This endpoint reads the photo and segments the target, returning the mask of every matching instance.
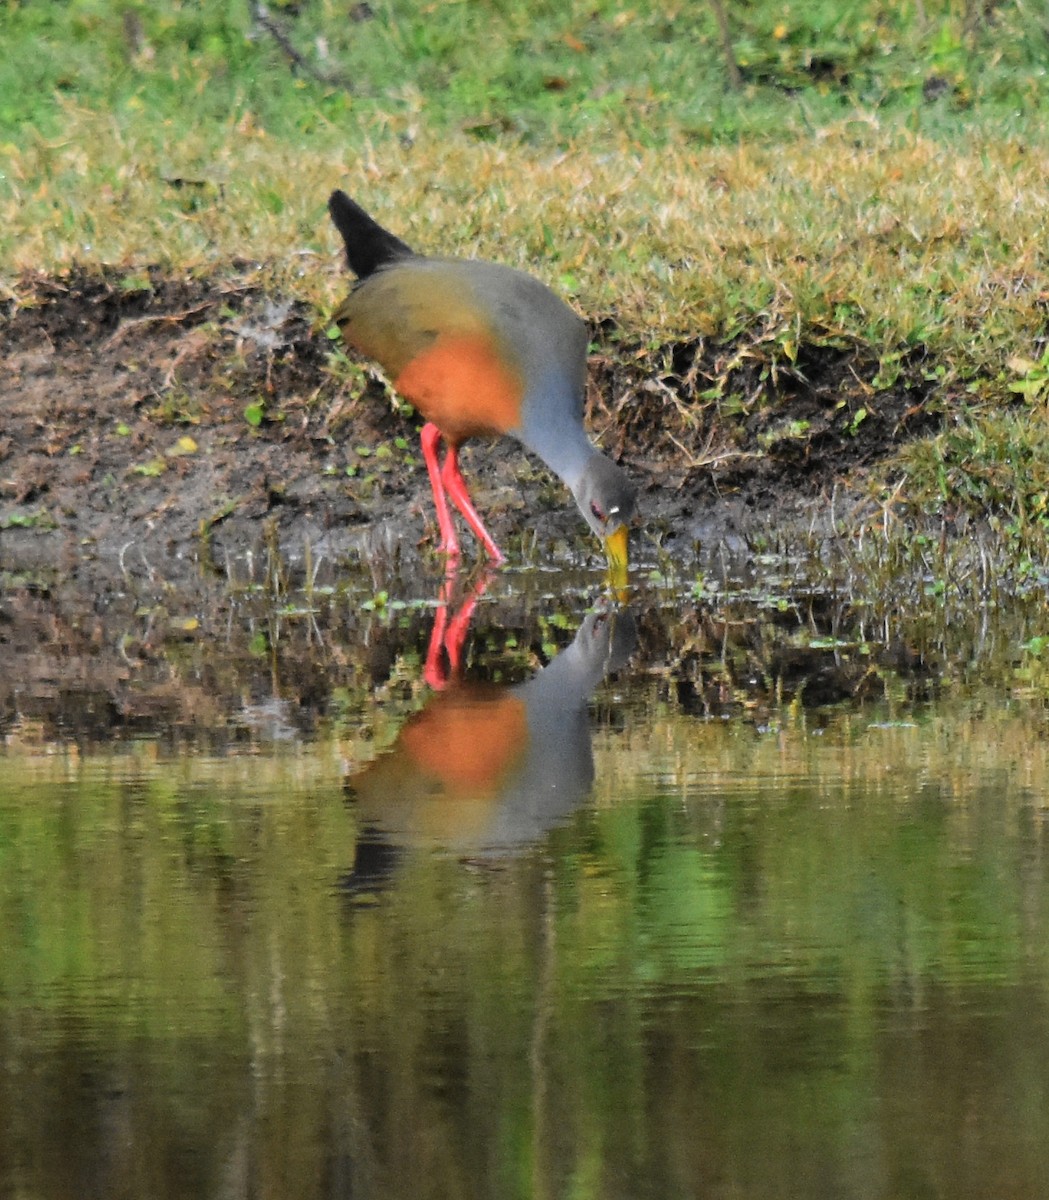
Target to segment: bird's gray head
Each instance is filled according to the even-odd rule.
[[[628,560],[628,527],[635,510],[636,490],[624,471],[601,454],[595,453],[589,460],[573,491],[578,506],[591,528],[603,542],[614,581],[625,583]]]
[[[635,510],[636,490],[622,469],[602,454],[593,454],[574,489],[575,499],[584,517],[596,535],[604,541],[621,526],[629,524]]]

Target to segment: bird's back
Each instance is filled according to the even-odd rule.
[[[556,387],[560,402],[576,421],[581,417],[588,339],[583,321],[538,279],[503,265],[471,260],[433,259],[412,255],[394,259],[362,280],[334,315],[349,343],[384,366],[398,390],[455,442],[470,436],[521,432],[524,405],[535,395]]]

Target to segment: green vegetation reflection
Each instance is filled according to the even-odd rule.
[[[270,1133],[254,1143],[261,1177],[308,1195],[333,1137],[381,1195],[533,1195],[546,1188],[581,1196],[683,1194],[719,1169],[753,1185],[774,1186],[775,1159],[750,1162],[731,1142],[764,1121],[779,1149],[821,1145],[840,1168],[893,1043],[885,1023],[937,1020],[941,1037],[965,1040],[970,1002],[997,1031],[992,1060],[1013,1055],[1006,1122],[1029,1148],[1042,1117],[1020,1099],[1046,1057],[1027,1043],[1045,1029],[1049,896],[1043,855],[1047,745],[1032,711],[993,715],[963,707],[903,720],[875,707],[814,722],[802,714],[771,729],[628,708],[625,721],[598,724],[593,800],[530,850],[469,859],[402,842],[394,868],[369,895],[345,889],[361,835],[342,789],[349,742],[339,738],[285,753],[168,761],[144,744],[92,759],[12,752],[0,761],[0,917],[20,939],[0,960],[0,1038],[8,1049],[30,1030],[44,1061],[78,1053],[165,1097],[167,1137],[188,1139],[213,1179],[224,1168],[251,1110]],[[688,1143],[686,1123],[668,1117],[657,1096],[676,1096],[684,1116],[711,1121],[708,1161],[673,1163]],[[213,1106],[206,1138],[190,1092],[202,1086]],[[5,1136],[33,1140],[46,1134],[18,1119]],[[1041,1160],[1028,1148],[1013,1166],[1032,1178]],[[88,1161],[95,1151],[74,1137],[68,1155]],[[612,1179],[630,1180],[634,1192],[609,1191]],[[29,1086],[16,1069],[2,1088]],[[1027,1021],[1009,1015],[1021,994]]]

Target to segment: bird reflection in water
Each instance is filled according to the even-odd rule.
[[[572,643],[527,681],[513,686],[462,679],[462,650],[469,621],[489,579],[482,577],[453,616],[449,604],[455,576],[446,579],[427,655],[424,677],[435,691],[423,709],[408,719],[391,748],[346,779],[345,794],[361,822],[356,859],[342,886],[354,896],[381,887],[406,849],[440,849],[469,857],[512,853],[537,842],[548,830],[565,821],[590,794],[594,774],[588,699],[603,677],[625,666],[637,642],[633,614],[613,607],[586,615]]]

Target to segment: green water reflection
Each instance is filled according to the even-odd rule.
[[[11,742],[0,760],[0,1196],[63,1197],[1039,1197],[1049,1194],[1049,725],[1034,704],[984,697],[903,706],[888,699],[815,711],[784,704],[774,720],[704,719],[665,702],[665,692],[625,671],[601,684],[605,660],[565,710],[589,712],[591,782],[522,836],[459,842],[365,811],[361,775],[405,727],[398,714],[330,731],[314,741],[261,742],[221,756],[161,751],[148,739],[80,755],[71,744]]]

